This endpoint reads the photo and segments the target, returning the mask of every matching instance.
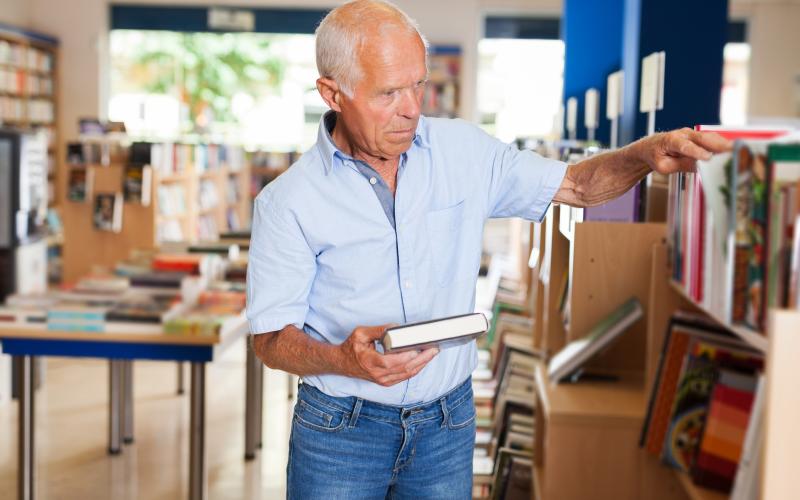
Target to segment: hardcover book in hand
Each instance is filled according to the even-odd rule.
[[[488,319],[481,313],[468,314],[415,323],[389,328],[385,332],[381,340],[385,353],[393,353],[411,350],[420,350],[436,346],[442,349],[465,344],[487,332],[489,328]]]

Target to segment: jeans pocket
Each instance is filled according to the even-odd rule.
[[[295,406],[293,420],[299,425],[314,430],[324,432],[334,432],[343,428],[347,420],[345,411],[335,410],[327,406],[318,405],[306,400],[300,399]]]
[[[476,417],[476,412],[472,397],[468,397],[459,403],[454,407],[448,410],[448,418],[447,427],[452,430],[460,429],[468,426],[473,423]]]

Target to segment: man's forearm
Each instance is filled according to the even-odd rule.
[[[310,337],[304,332],[292,325],[290,325],[277,332],[269,333],[253,336],[253,348],[256,354],[267,366],[302,376],[330,373],[342,373],[344,366],[339,349],[335,346],[318,341]]]
[[[651,167],[636,154],[635,144],[617,151],[605,153],[588,158],[574,165],[570,165],[561,188],[554,199],[555,202],[578,207],[586,207],[598,205],[621,196],[631,188],[651,171]]]

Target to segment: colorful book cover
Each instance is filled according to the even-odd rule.
[[[680,330],[680,326],[673,323],[670,327],[661,357],[657,375],[651,395],[651,399],[640,442],[648,452],[654,455],[660,455],[668,426],[673,399],[676,391],[684,359],[689,346],[690,336]]]
[[[717,370],[712,360],[698,351],[696,344],[685,358],[683,373],[677,387],[669,424],[665,437],[662,453],[662,460],[667,464],[684,472],[688,472],[691,461],[699,442],[704,423],[708,400],[717,374]]]
[[[743,445],[754,398],[758,378],[752,374],[745,374],[723,369],[714,388],[701,443],[698,452],[691,469],[691,475],[695,484],[727,493],[731,490],[741,456]]]
[[[768,209],[769,217],[769,236],[765,266],[766,285],[763,297],[762,324],[767,309],[771,307],[786,307],[788,303],[788,290],[790,277],[789,266],[795,219],[797,215],[796,188],[800,178],[800,144],[773,144],[768,147],[767,153],[769,161],[768,169],[769,203]]]
[[[705,423],[710,398],[720,370],[724,368],[740,371],[744,373],[753,373],[763,368],[763,358],[750,352],[732,350],[701,341],[692,345],[686,358],[672,409],[669,428],[666,434],[662,455],[662,459],[666,464],[688,473],[697,450]]]
[[[733,224],[734,237],[733,260],[733,287],[732,322],[758,329],[761,322],[762,300],[764,284],[764,266],[767,225],[767,174],[766,143],[736,141],[734,160],[730,176],[731,210],[734,215]]]

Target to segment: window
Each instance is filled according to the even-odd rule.
[[[552,134],[560,105],[563,88],[564,44],[559,38],[559,20],[555,18],[488,16],[485,23],[485,38],[479,42],[478,83],[478,108],[481,126],[488,132],[508,143],[519,137],[546,137]]]
[[[564,44],[558,40],[483,39],[479,42],[478,105],[481,127],[507,143],[519,137],[546,137],[552,133],[559,108],[563,88]]]
[[[228,141],[275,151],[305,149],[314,142],[319,117],[325,107],[314,86],[317,77],[313,34],[214,33],[191,33],[139,30],[113,30],[110,37],[111,75],[109,120],[124,121],[130,134],[138,138],[173,140],[194,135],[216,140]]]
[[[748,75],[750,56],[750,45],[746,43],[727,43],[724,48],[723,77],[720,110],[720,124],[735,126],[747,124]]]

